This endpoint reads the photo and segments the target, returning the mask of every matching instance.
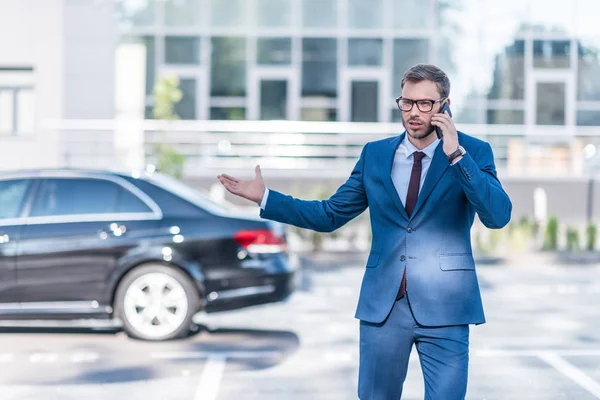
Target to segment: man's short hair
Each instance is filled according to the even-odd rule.
[[[401,82],[401,88],[403,88],[406,82],[411,82],[415,83],[427,80],[435,83],[440,93],[440,98],[448,98],[450,91],[450,81],[446,74],[441,69],[434,65],[428,64],[416,64],[407,70],[404,75]]]

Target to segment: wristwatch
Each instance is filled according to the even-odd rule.
[[[461,146],[459,145],[458,149],[449,155],[448,154],[448,159],[451,164],[456,158],[466,155],[466,150]]]

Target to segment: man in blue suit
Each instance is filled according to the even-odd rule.
[[[425,398],[433,400],[464,400],[468,385],[469,324],[483,324],[485,320],[470,239],[470,231],[476,212],[485,227],[496,229],[504,227],[510,221],[512,205],[497,176],[492,149],[488,143],[458,131],[449,115],[440,111],[444,103],[449,104],[450,82],[445,73],[434,65],[418,64],[408,70],[401,81],[402,95],[397,99],[405,131],[399,136],[367,143],[347,181],[326,201],[300,200],[266,188],[258,165],[255,179],[245,181],[223,174],[217,178],[232,193],[253,201],[261,206],[261,217],[317,231],[330,232],[342,226],[369,207],[373,237],[362,283],[356,316],[360,321],[360,355],[358,396],[362,400],[400,400],[413,343],[417,349],[425,381]],[[442,139],[435,134],[435,126],[442,129]]]

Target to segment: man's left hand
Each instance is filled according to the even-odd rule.
[[[431,120],[431,124],[441,128],[443,135],[442,139],[443,141],[443,149],[444,153],[448,156],[457,150],[459,146],[457,130],[451,117],[445,112],[444,114],[438,113],[434,114]]]

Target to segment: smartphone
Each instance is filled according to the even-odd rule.
[[[440,111],[440,113],[445,113],[443,112],[447,111],[449,116],[452,117],[452,114],[448,104],[448,102],[445,102]],[[435,126],[435,130],[437,135],[437,137],[441,139],[443,135],[442,132],[441,128],[437,126]]]

